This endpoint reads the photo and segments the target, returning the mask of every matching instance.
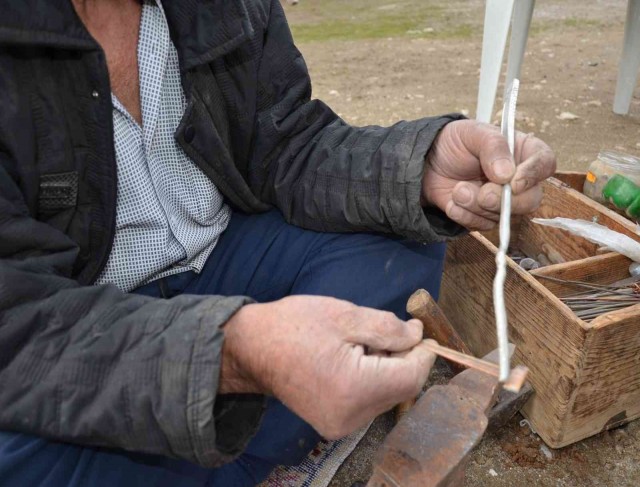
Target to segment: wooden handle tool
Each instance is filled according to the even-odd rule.
[[[437,341],[438,345],[427,342],[433,352],[449,361],[454,372],[458,373],[467,368],[473,368],[497,377],[499,373],[499,365],[473,357],[470,351],[430,294],[425,289],[420,289],[411,296],[407,304],[407,310],[412,317],[422,321],[424,328],[424,337]],[[503,385],[504,389],[519,391],[525,381],[528,370],[521,366],[513,369],[509,378]],[[417,401],[413,399],[399,404],[396,409],[396,419],[399,420]]]
[[[425,289],[420,289],[409,298],[406,309],[411,316],[422,321],[424,328],[424,338],[429,338],[435,340],[441,345],[471,356],[471,352],[444,314],[431,295]],[[454,372],[458,373],[465,369],[463,367],[458,367],[452,363]]]
[[[470,355],[470,351],[446,317],[431,295],[425,289],[420,289],[413,293],[409,299],[406,307],[407,311],[413,318],[418,319],[423,323],[423,334],[424,338],[432,339],[452,349],[462,353]],[[416,401],[415,398],[399,404],[396,408],[396,419],[399,420],[408,410],[412,408]],[[461,373],[465,368],[454,362],[450,364],[455,373]]]

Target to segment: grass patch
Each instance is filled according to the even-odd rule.
[[[571,18],[567,18],[562,21],[562,25],[569,27],[601,27],[605,25],[604,23],[598,20],[594,19],[590,19],[578,18],[573,17]]]
[[[303,0],[295,7],[287,8],[287,14],[295,40],[300,43],[335,40],[347,41],[394,37],[399,38],[468,39],[475,37],[481,39],[484,19],[483,15],[484,7],[470,9],[467,0]],[[554,19],[534,19],[531,26],[530,35],[534,36],[567,28],[603,28],[606,24],[596,19],[569,17]]]
[[[432,0],[410,1],[391,3],[380,0],[306,0],[288,12],[295,41],[300,43],[333,40],[356,40],[395,37],[420,38],[466,38],[481,32],[481,27],[473,26],[463,21],[452,11],[447,2],[444,6]]]
[[[603,28],[606,24],[598,20],[571,17],[569,18],[551,20],[547,20],[542,22],[534,20],[531,25],[530,30],[530,37],[534,37],[545,33],[558,31],[568,27],[569,28]]]

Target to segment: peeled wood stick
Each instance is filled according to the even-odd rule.
[[[500,369],[499,365],[473,356],[464,354],[440,345],[431,341],[424,341],[424,345],[428,347],[430,351],[446,359],[492,376],[496,378],[500,378]],[[522,365],[518,365],[510,370],[508,377],[502,384],[503,389],[514,393],[518,393],[524,384],[528,373],[528,368]],[[399,421],[411,408],[415,404],[415,400],[411,400],[402,403],[397,406],[396,413],[396,420]]]
[[[496,254],[496,272],[493,284],[493,296],[499,354],[500,373],[499,377],[501,382],[506,382],[510,374],[510,363],[507,316],[504,292],[507,268],[506,258],[509,245],[512,197],[512,189],[509,182],[502,187],[501,206],[499,225],[499,244]],[[502,117],[502,133],[507,140],[511,154],[515,156],[515,120],[516,104],[519,87],[519,80],[514,78],[508,90],[508,96],[505,95],[505,102]]]
[[[499,365],[468,355],[459,352],[429,341],[425,341],[424,344],[435,354],[468,368],[472,368],[488,374],[492,376],[499,377]]]
[[[425,345],[434,353],[442,357],[468,367],[488,374],[497,378],[500,378],[500,369],[497,364],[468,355],[464,354],[429,341],[424,341]],[[503,388],[507,390],[515,393],[519,392],[525,381],[529,370],[524,366],[519,365],[510,370],[508,377],[503,384]]]

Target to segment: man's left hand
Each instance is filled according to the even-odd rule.
[[[449,218],[471,230],[490,230],[499,221],[502,185],[510,183],[513,191],[512,214],[527,214],[538,208],[542,199],[542,188],[540,183],[556,172],[556,158],[550,147],[536,137],[517,132],[516,136],[515,159],[511,156],[507,142],[497,127],[471,120],[460,120],[447,124],[436,139],[427,157],[422,185],[422,206],[436,206],[446,213]]]

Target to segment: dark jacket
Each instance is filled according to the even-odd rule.
[[[258,396],[216,397],[222,340],[221,326],[241,306],[250,301],[248,297],[184,296],[163,300],[122,293],[113,286],[91,286],[109,257],[114,234],[116,199],[116,177],[109,78],[104,53],[81,24],[69,0],[0,0],[0,429],[25,432],[65,441],[181,457],[204,466],[216,466],[240,452],[260,420],[262,401]],[[363,231],[391,233],[423,241],[441,240],[460,230],[436,211],[426,214],[419,206],[420,183],[425,156],[439,130],[456,115],[399,123],[390,128],[349,126],[319,100],[310,100],[311,88],[306,65],[293,43],[279,0],[163,0],[172,39],[178,51],[188,107],[175,136],[185,151],[212,180],[236,210],[259,213],[275,205],[292,224],[321,231]]]

